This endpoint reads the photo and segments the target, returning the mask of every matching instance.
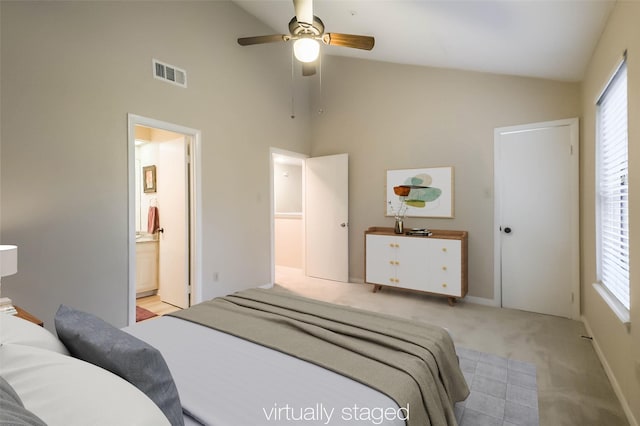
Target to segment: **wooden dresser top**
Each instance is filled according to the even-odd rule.
[[[429,237],[421,236],[415,236],[403,234],[397,234],[394,232],[394,228],[388,227],[371,227],[365,231],[365,234],[382,235],[402,237],[428,238],[451,239],[468,239],[468,231],[446,230],[442,230],[428,229],[432,233]]]

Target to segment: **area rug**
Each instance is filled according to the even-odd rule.
[[[158,315],[144,308],[137,306],[136,307],[136,322],[138,322],[146,320],[157,316]]]
[[[455,413],[459,426],[510,426],[514,425],[539,426],[539,418],[536,373],[536,368],[534,364],[505,358],[490,354],[464,348],[456,348],[462,370],[470,389],[470,395],[465,401],[455,404]]]

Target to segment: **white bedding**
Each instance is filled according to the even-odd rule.
[[[13,404],[13,408],[19,405],[22,416],[34,416],[50,426],[106,426],[121,425],[154,426],[169,425],[168,419],[146,394],[122,378],[104,369],[71,356],[63,344],[51,333],[42,327],[21,318],[6,314],[0,314],[0,375],[4,380],[3,390],[0,394],[0,425],[28,424],[18,420],[26,417],[5,417],[2,409],[8,401],[4,398],[7,385],[17,394],[20,404]]]
[[[362,384],[313,364],[209,328],[173,317],[162,317],[123,328],[129,333],[145,341],[160,350],[170,369],[179,392],[182,406],[195,419],[210,426],[305,425],[375,425],[396,426],[405,425],[406,410],[402,409],[389,397]]]

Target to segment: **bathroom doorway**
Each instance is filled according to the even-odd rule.
[[[200,267],[197,235],[201,235],[199,231],[199,176],[198,169],[200,131],[139,116],[129,115],[129,198],[130,202],[129,267],[129,324],[136,322],[136,299],[144,297],[153,296],[161,302],[163,312],[168,308],[184,309],[200,300]]]

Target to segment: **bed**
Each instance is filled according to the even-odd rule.
[[[119,330],[88,314],[63,306],[56,316],[56,328],[61,341],[45,330],[17,318],[1,319],[0,371],[5,383],[15,390],[23,408],[50,425],[94,424],[99,425],[121,424],[158,425],[169,424],[239,426],[302,424],[309,425],[456,425],[453,404],[467,397],[468,390],[457,361],[452,340],[446,331],[438,327],[304,298],[282,291],[253,289],[205,302],[173,315],[147,321]],[[100,385],[86,387],[89,373],[101,378]],[[64,376],[75,377],[72,368],[82,369],[83,379],[65,381]],[[66,410],[58,399],[73,401],[72,407]],[[49,371],[33,369],[38,362],[43,362]],[[63,378],[55,379],[54,369],[63,371]],[[116,394],[123,396],[124,402],[117,401]]]

